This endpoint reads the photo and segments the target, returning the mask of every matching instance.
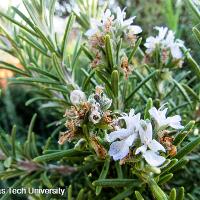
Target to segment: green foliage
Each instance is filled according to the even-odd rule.
[[[19,9],[12,7],[13,12],[21,18],[22,23],[5,13],[0,13],[2,18],[12,24],[10,32],[4,24],[0,25],[1,37],[3,49],[9,49],[9,53],[18,58],[23,66],[23,70],[6,62],[0,61],[0,68],[9,69],[18,75],[10,82],[14,84],[28,85],[36,93],[25,104],[29,106],[33,104],[41,110],[54,111],[56,116],[47,127],[54,127],[51,133],[46,134],[41,132],[35,133],[38,125],[37,114],[34,115],[26,132],[26,138],[20,138],[20,130],[14,125],[10,135],[1,130],[0,137],[0,152],[1,162],[0,177],[3,187],[7,186],[11,187],[68,188],[65,196],[48,195],[45,199],[66,199],[66,194],[68,199],[109,199],[118,200],[127,198],[167,200],[184,199],[185,192],[187,184],[175,180],[177,173],[182,170],[194,154],[189,154],[200,144],[200,137],[191,134],[199,127],[199,118],[195,115],[199,108],[200,95],[199,86],[199,66],[188,50],[182,47],[186,58],[186,68],[179,69],[172,61],[163,66],[160,60],[158,48],[155,53],[155,62],[151,65],[143,62],[145,55],[142,44],[142,37],[137,37],[134,44],[130,44],[124,38],[124,32],[117,32],[117,37],[112,33],[106,33],[102,40],[103,45],[98,46],[98,52],[93,51],[87,39],[83,33],[90,27],[90,18],[100,16],[106,5],[100,6],[96,0],[88,1],[76,1],[81,13],[73,11],[68,18],[62,38],[57,38],[57,34],[53,27],[53,20],[56,1],[53,0],[46,4],[43,0],[22,0],[30,16],[25,16]],[[183,115],[183,124],[188,124],[180,131],[170,131],[167,136],[174,138],[172,145],[176,146],[178,154],[172,155],[168,151],[167,159],[161,168],[151,167],[146,164],[139,154],[122,166],[108,155],[102,157],[97,155],[108,150],[108,144],[103,136],[110,131],[109,125],[99,123],[95,126],[85,117],[78,131],[78,138],[73,142],[68,142],[62,146],[56,144],[60,131],[65,131],[66,119],[70,114],[66,112],[66,116],[63,118],[64,112],[72,106],[78,109],[78,106],[74,106],[70,96],[73,90],[82,89],[88,97],[98,85],[104,86],[106,95],[112,100],[111,110],[117,113],[116,116],[133,108],[142,113],[145,119],[152,120],[148,111],[154,106],[158,107],[168,102],[169,113]],[[179,30],[180,4],[176,10],[172,1],[165,1],[167,11],[165,15],[167,23],[174,31]],[[9,100],[10,96],[6,94],[4,102],[8,104],[6,109],[12,109],[12,124],[20,124],[15,113],[14,103]],[[190,0],[190,6],[196,15],[200,13]],[[78,35],[71,35],[79,23],[78,31],[82,33]],[[196,26],[193,31],[198,40],[200,35]],[[33,195],[32,199],[44,199],[42,195]],[[1,199],[7,199],[11,198],[7,192]],[[91,143],[92,137],[91,130],[95,136],[95,142]],[[98,57],[101,51],[100,62],[95,62]],[[72,47],[73,36],[77,43]],[[8,46],[4,43],[3,39],[9,42]],[[193,140],[188,139],[189,132]],[[132,149],[130,154],[136,153]],[[101,146],[101,152],[97,152]],[[33,113],[28,106],[29,112]],[[192,198],[192,194],[187,195]]]

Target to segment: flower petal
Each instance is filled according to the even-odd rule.
[[[181,129],[185,127],[181,125],[180,120],[181,122],[181,117],[178,115],[176,115],[172,117],[168,117],[167,119],[169,126],[170,126],[175,129]]]
[[[90,20],[90,22],[91,26],[95,29],[97,29],[97,28],[102,26],[102,23],[99,21],[93,18]]]
[[[166,34],[168,30],[168,28],[166,27],[160,27],[156,26],[155,29],[159,31],[158,36],[157,36],[159,40],[163,40],[164,39]]]
[[[166,107],[163,111],[162,109],[161,111],[162,107],[158,109],[157,109],[154,107],[152,107],[149,111],[149,112],[151,116],[156,122],[158,126],[158,128],[160,128],[164,126],[168,125],[168,122],[166,117],[167,109]]]
[[[126,20],[125,19],[122,25],[125,26],[123,27],[129,26],[134,22],[132,21],[136,18],[134,17],[132,17]]]
[[[141,27],[136,25],[133,25],[129,27],[129,30],[135,34],[138,34],[142,32],[142,28]]]
[[[131,133],[128,129],[119,129],[121,130],[114,131],[109,134],[106,136],[106,140],[109,142],[112,142],[118,139],[123,139],[129,136]]]
[[[143,120],[141,120],[141,125],[139,131],[140,138],[142,143],[145,144],[149,141],[153,140],[152,139],[152,127],[151,123]]]
[[[175,44],[174,44],[170,46],[171,54],[173,58],[177,59],[181,59],[183,56],[182,51],[181,51],[179,46]]]
[[[145,153],[147,149],[147,147],[148,146],[144,145],[142,146],[138,148],[137,148],[135,153],[136,155],[140,153]]]
[[[97,29],[90,29],[86,31],[85,35],[89,37],[90,37],[97,33]]]
[[[127,145],[125,140],[121,140],[123,141],[118,141],[114,142],[111,144],[109,152],[108,152],[110,156],[112,156],[114,160],[120,160],[124,158],[129,152],[129,146]]]
[[[157,152],[160,150],[161,151],[166,152],[165,148],[158,142],[154,139],[148,144],[148,146],[152,151]]]
[[[139,134],[136,133],[132,134],[125,139],[126,144],[129,146],[130,146],[134,143],[138,136],[138,135]]]
[[[137,115],[132,116],[132,112],[131,110],[129,116],[125,116],[118,118],[120,119],[124,119],[126,123],[126,128],[132,131],[138,131],[140,123],[140,113],[136,114]],[[131,113],[131,117],[130,115]]]
[[[154,107],[152,107],[149,111],[150,114],[152,118],[157,119],[159,118],[158,110]]]
[[[154,152],[154,151],[149,150],[147,151],[143,154],[143,156],[148,164],[152,166],[158,167],[158,166],[162,165],[165,161],[166,159],[163,157]]]

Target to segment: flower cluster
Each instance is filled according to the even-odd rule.
[[[114,16],[108,8],[103,14],[100,20],[95,19],[91,19],[91,29],[88,30],[85,34],[86,36],[91,37],[98,36],[102,36],[108,33],[113,33],[121,30],[122,31],[126,34],[130,36],[136,35],[142,32],[142,30],[140,26],[132,25],[133,21],[135,18],[135,16],[128,19],[126,19],[126,14],[125,9],[122,10],[118,7],[117,7],[115,15]],[[115,17],[116,15],[116,19]]]
[[[124,33],[126,37],[133,45],[137,39],[137,34],[141,33],[143,31],[142,30],[140,26],[132,25],[135,18],[136,17],[133,17],[126,19],[126,14],[125,9],[122,10],[118,7],[117,6],[116,13],[112,14],[110,10],[108,8],[102,15],[100,20],[95,19],[91,19],[91,28],[84,34],[89,37],[90,41],[92,47],[96,48],[99,46],[103,46],[104,44],[104,37],[106,34],[110,34],[116,38]]]
[[[135,45],[138,38],[138,34],[142,32],[141,26],[133,25],[134,17],[126,18],[126,14],[125,9],[121,10],[118,6],[115,12],[112,13],[111,10],[108,9],[102,14],[101,19],[91,19],[90,23],[91,27],[85,34],[89,40],[89,45],[95,55],[91,63],[91,67],[94,68],[100,67],[107,64],[107,59],[105,53],[108,42],[106,39],[108,36],[111,43],[113,49],[119,48],[124,42],[127,44],[128,48],[119,53],[112,51],[113,57],[117,57],[117,63],[113,63],[119,66],[119,70],[124,74],[126,78],[130,75],[132,69],[127,55]]]
[[[152,107],[149,111],[149,113],[154,122],[154,131],[152,124],[149,120],[142,120],[140,113],[135,114],[133,108],[128,114],[122,114],[124,115],[117,120],[124,120],[127,128],[121,128],[118,130],[112,132],[106,136],[106,140],[111,143],[109,151],[109,155],[113,157],[114,160],[122,160],[131,153],[130,149],[135,146],[134,154],[136,155],[141,154],[148,164],[152,166],[161,166],[164,162],[166,158],[159,154],[161,152],[166,153],[166,149],[171,156],[173,150],[173,156],[176,152],[176,147],[172,144],[173,138],[168,135],[168,131],[166,129],[170,127],[175,129],[179,129],[183,128],[180,122],[182,118],[178,115],[171,117],[166,117],[167,107],[163,111],[163,106],[159,109]],[[138,140],[141,146],[137,146]]]
[[[145,44],[143,45],[147,48],[146,50],[146,54],[150,56],[153,56],[153,54],[156,54],[156,59],[160,59],[160,62],[164,65],[169,65],[169,67],[173,67],[175,65],[180,65],[182,64],[183,54],[181,50],[181,47],[183,47],[184,43],[183,41],[179,39],[175,39],[175,35],[173,31],[168,29],[167,27],[156,27],[154,28],[158,31],[158,35],[155,37],[151,36],[147,38]]]
[[[77,137],[81,132],[81,127],[83,123],[92,123],[93,125],[104,124],[108,124],[112,123],[111,112],[107,109],[109,109],[112,103],[112,99],[111,101],[103,92],[103,88],[101,87],[96,87],[96,90],[94,94],[90,95],[87,100],[85,93],[80,90],[73,90],[70,95],[70,100],[72,104],[71,108],[66,110],[64,117],[68,118],[65,124],[67,131],[63,133],[62,132],[58,142],[59,144],[63,144],[67,141],[69,141]]]
[[[96,128],[101,128],[106,125],[110,125],[111,128],[106,127],[105,130],[109,131],[110,129],[114,130],[111,133],[107,134],[105,138],[108,143],[111,143],[108,153],[115,160],[120,160],[122,164],[127,157],[132,159],[134,155],[138,155],[141,154],[148,164],[152,166],[160,166],[165,161],[165,157],[159,152],[167,153],[173,157],[176,153],[176,148],[173,144],[174,139],[169,133],[168,128],[178,129],[182,129],[181,121],[181,117],[177,115],[170,117],[166,117],[167,109],[164,105],[157,109],[153,106],[149,111],[149,113],[153,122],[153,126],[150,120],[143,120],[140,113],[135,114],[134,108],[130,110],[129,114],[123,113],[118,118],[114,119],[111,115],[111,111],[107,110],[111,107],[112,101],[103,92],[103,88],[98,86],[93,94],[91,94],[87,99],[86,96],[81,90],[73,90],[70,95],[70,99],[73,106],[66,111],[65,116],[67,119],[66,126],[68,130],[60,135],[59,144],[63,144],[65,141],[69,141],[79,136],[82,132],[82,125],[85,124],[90,127],[89,134],[89,142],[99,157],[104,159],[107,154],[106,148],[99,143],[98,138],[93,132]],[[121,122],[125,122],[125,128],[123,125]],[[134,145],[136,149],[133,149]]]

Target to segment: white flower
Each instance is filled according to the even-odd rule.
[[[157,127],[158,129],[163,128],[165,128],[169,126],[175,129],[182,129],[183,127],[180,122],[181,121],[181,117],[178,115],[176,115],[172,117],[166,117],[167,109],[169,108],[164,108],[166,109],[162,110],[163,106],[162,106],[158,109],[157,109],[154,107],[152,107],[149,111],[150,114],[153,119],[155,120],[158,127]]]
[[[162,44],[162,40],[164,39],[166,34],[168,30],[165,26],[165,28],[163,27],[155,27],[156,30],[158,30],[158,35],[155,37],[151,36],[146,39],[146,43],[143,45],[147,48],[146,53],[148,54],[152,53],[156,48],[158,44],[159,45]]]
[[[70,94],[70,100],[73,105],[77,105],[81,103],[82,102],[86,101],[86,98],[84,92],[83,92],[80,90],[73,90]]]
[[[143,45],[147,48],[146,51],[147,54],[151,54],[156,48],[156,47],[159,43],[160,42],[159,39],[151,36],[147,38],[145,44]]]
[[[95,19],[91,19],[90,24],[91,24],[91,28],[90,29],[86,31],[85,35],[89,37],[91,37],[96,34],[100,31],[99,28],[104,28],[104,26],[106,26],[109,21],[109,25],[111,25],[110,23],[113,21],[114,17],[111,13],[111,12],[108,8],[103,14],[100,21],[99,21]]]
[[[162,41],[165,37],[168,30],[168,28],[166,27],[159,27],[157,26],[153,29],[156,29],[158,32],[158,36],[155,37],[160,41]]]
[[[176,40],[175,41],[175,36],[173,31],[170,30],[170,32],[169,30],[166,38],[164,42],[163,43],[169,48],[170,48],[171,53],[173,58],[177,59],[181,59],[183,56],[182,52],[180,48],[181,47],[185,44],[184,43],[183,41],[178,39]]]
[[[162,49],[169,49],[171,53],[171,56],[175,59],[181,59],[183,56],[182,52],[180,48],[181,47],[185,44],[184,43],[182,40],[176,39],[175,38],[174,32],[170,30],[168,32],[168,28],[166,27],[156,27],[154,28],[158,31],[158,35],[155,37],[149,37],[146,39],[146,43],[143,45],[147,48],[146,53],[149,54],[153,52],[159,44],[159,47]]]
[[[129,152],[129,147],[133,145],[138,136],[138,132],[140,121],[140,114],[139,112],[136,116],[134,113],[134,110],[131,110],[129,114],[130,115],[123,115],[125,116],[118,118],[124,120],[126,124],[126,128],[123,128],[116,131],[111,132],[110,134],[106,136],[106,140],[111,143],[112,143],[110,147],[109,154],[109,155],[113,157],[114,160],[120,160],[124,158]],[[119,141],[115,141],[118,139],[119,139]]]
[[[116,23],[122,27],[126,27],[131,25],[132,24],[134,19],[135,19],[135,16],[125,20],[126,16],[125,7],[122,11],[120,8],[121,7],[117,7],[116,11],[117,17],[115,21]]]
[[[148,164],[156,167],[162,165],[165,160],[165,158],[159,155],[159,151],[161,151],[165,152],[165,150],[163,146],[158,142],[154,139],[152,139],[152,134],[153,136],[152,130],[152,126],[150,122],[142,121],[141,120],[141,125],[139,131],[140,138],[143,145],[141,147],[137,148],[135,154],[143,153],[142,154],[142,155]]]

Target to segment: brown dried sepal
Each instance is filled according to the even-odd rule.
[[[171,148],[169,151],[169,155],[173,157],[174,156],[177,154],[177,149],[175,145],[173,145],[169,148]]]
[[[100,97],[102,95],[103,91],[104,88],[100,86],[97,86],[95,89],[95,94],[99,96]]]
[[[104,26],[106,34],[107,33],[111,31],[111,29],[113,22],[113,18],[111,17],[109,17],[106,22]]]
[[[61,145],[65,143],[66,141],[70,141],[75,137],[75,133],[77,129],[76,126],[76,121],[74,120],[70,120],[66,122],[65,125],[68,129],[69,130],[65,132],[61,132],[58,143]]]
[[[86,115],[89,111],[91,107],[90,105],[91,104],[87,102],[83,102],[81,105],[80,109],[78,111],[78,115],[79,119],[84,119]]]
[[[92,48],[96,49],[100,46],[103,46],[104,44],[104,38],[102,34],[101,33],[97,33],[92,36],[90,38],[89,42]]]
[[[70,109],[67,109],[64,115],[64,117],[71,118],[76,118],[78,115],[78,108],[75,106],[71,106]]]
[[[168,62],[167,61],[169,57],[169,53],[167,49],[163,49],[162,52],[161,57],[162,61],[164,64]]]
[[[101,60],[101,56],[99,52],[100,51],[98,51],[95,56],[95,57],[91,63],[91,67],[94,68],[95,68],[99,65]]]
[[[177,152],[177,149],[175,145],[173,145],[174,138],[173,138],[169,136],[162,136],[164,137],[160,138],[160,143],[161,143],[166,147],[168,151],[170,156],[175,156]]]
[[[105,111],[102,118],[102,122],[106,124],[111,124],[112,123],[112,119],[110,111],[106,111],[106,113]]]
[[[71,141],[73,138],[74,140],[75,134],[76,133],[69,131],[65,132],[61,132],[58,142],[61,146],[62,145],[67,141]]]
[[[130,160],[134,157],[132,157],[132,153],[129,149],[129,151],[128,155],[119,161],[119,164],[122,165],[123,165],[127,162],[132,161]]]
[[[121,63],[121,67],[124,73],[126,78],[129,78],[127,77],[131,74],[132,70],[130,66],[129,65],[128,59],[126,56],[122,58]]]
[[[91,138],[90,136],[90,141],[91,145],[99,158],[104,159],[105,159],[107,154],[107,150],[100,144],[96,137],[92,136]]]
[[[64,117],[68,118],[69,120],[70,118],[73,119],[69,121],[73,121],[74,124],[77,125],[80,123],[80,120],[84,119],[85,115],[89,112],[90,108],[90,103],[86,102],[83,102],[79,107],[73,106],[71,106],[71,108],[67,110],[66,111],[64,115]],[[68,126],[71,126],[68,122],[64,125],[68,128],[71,129],[73,129]]]
[[[129,33],[128,31],[127,38],[127,39],[130,45],[131,44],[133,46],[134,46],[136,41],[137,41],[138,37],[130,31]]]

